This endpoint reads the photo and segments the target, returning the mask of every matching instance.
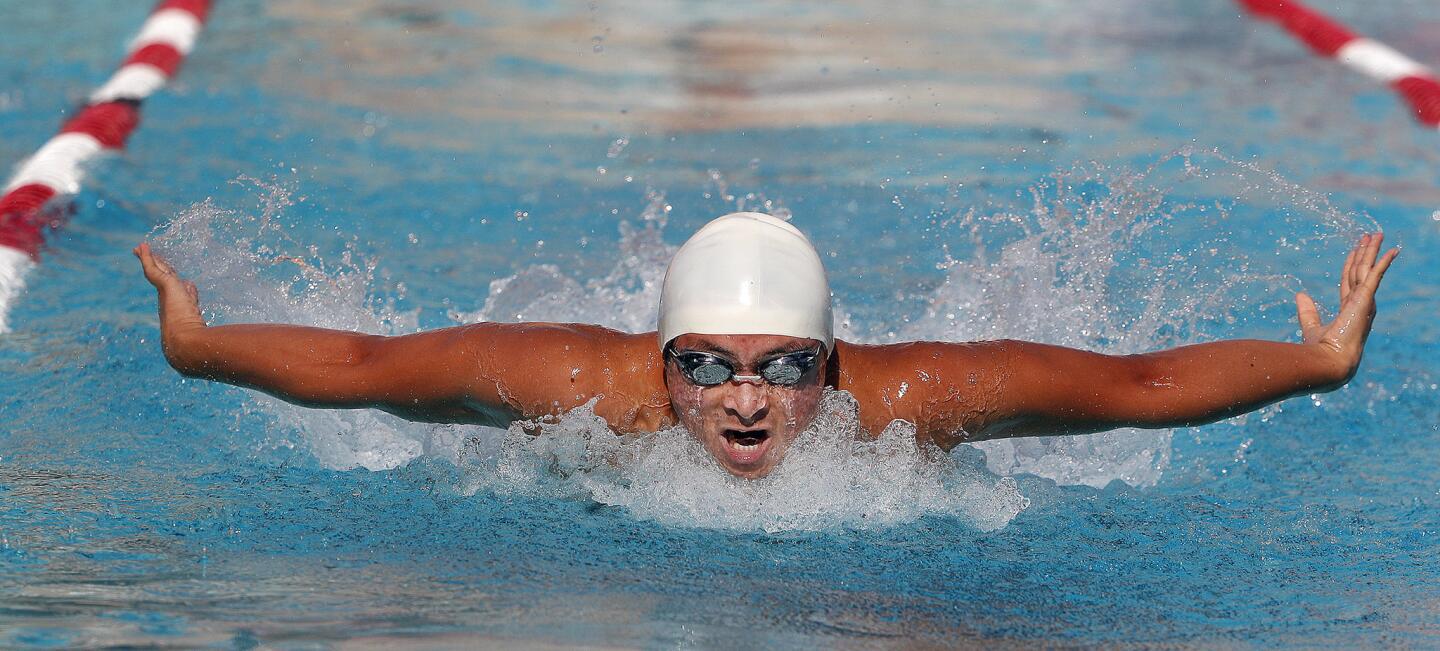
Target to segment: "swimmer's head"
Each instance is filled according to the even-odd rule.
[[[828,352],[833,346],[833,320],[829,284],[820,258],[810,241],[790,223],[772,216],[753,212],[738,212],[719,217],[698,230],[677,252],[668,267],[661,293],[658,324],[659,344],[662,348],[676,337],[688,333],[743,335],[762,334],[809,338],[821,341]]]
[[[658,330],[660,345],[665,352],[665,377],[673,408],[678,418],[727,471],[744,478],[765,477],[783,458],[794,438],[814,420],[825,384],[827,368],[834,344],[829,286],[818,253],[799,230],[781,219],[758,213],[734,213],[716,219],[697,231],[677,252],[668,269],[661,295]]]

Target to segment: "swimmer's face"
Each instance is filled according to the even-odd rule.
[[[822,359],[793,385],[783,386],[764,381],[732,379],[714,386],[701,386],[690,380],[681,370],[678,362],[667,357],[665,377],[673,409],[681,422],[725,469],[736,476],[751,479],[767,476],[783,458],[796,437],[814,420],[823,391],[826,361]],[[671,345],[676,353],[702,352],[731,362],[737,375],[758,375],[760,367],[770,360],[789,354],[815,350],[821,344],[818,340],[774,335],[711,335],[687,334],[676,338]]]

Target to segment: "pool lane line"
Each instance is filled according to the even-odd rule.
[[[1285,30],[1319,54],[1339,61],[1347,66],[1389,86],[1405,100],[1420,123],[1431,128],[1440,128],[1440,79],[1430,69],[1383,43],[1358,35],[1332,19],[1293,0],[1236,0],[1252,15],[1279,23]]]
[[[38,261],[45,229],[54,213],[46,209],[54,200],[78,194],[84,174],[84,165],[107,151],[120,150],[139,123],[141,102],[168,83],[193,48],[214,0],[162,0],[154,8],[136,36],[130,41],[125,59],[109,80],[92,93],[83,107],[60,128],[59,132],[19,166],[0,194],[0,333],[8,332],[8,311],[23,290],[25,277]]]

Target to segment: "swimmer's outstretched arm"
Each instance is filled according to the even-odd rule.
[[[1379,256],[1382,234],[1366,235],[1350,253],[1342,267],[1339,314],[1330,324],[1322,323],[1314,301],[1304,293],[1296,294],[1297,313],[1303,336],[1303,343],[1239,340],[1212,342],[1138,355],[1114,356],[1028,342],[993,342],[940,358],[955,357],[951,378],[964,378],[978,367],[985,369],[970,387],[948,381],[952,401],[938,400],[932,388],[928,405],[918,400],[913,408],[921,435],[947,447],[961,441],[1022,436],[1088,433],[1122,427],[1157,428],[1205,424],[1244,413],[1293,396],[1334,390],[1344,385],[1356,374],[1376,310],[1374,295],[1398,248]]]
[[[626,397],[608,389],[609,380],[660,368],[649,354],[629,356],[629,348],[653,350],[653,338],[628,335],[596,326],[547,324],[477,324],[393,337],[279,324],[207,326],[199,307],[196,289],[144,243],[135,248],[147,278],[158,291],[162,346],[168,362],[182,374],[259,390],[295,404],[314,407],[381,409],[412,420],[504,426],[510,422],[557,415],[608,392],[613,406],[602,399],[595,411],[620,430],[645,425],[624,421],[635,410],[624,408]]]

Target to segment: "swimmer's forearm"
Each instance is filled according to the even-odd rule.
[[[1145,427],[1167,427],[1200,425],[1239,415],[1291,397],[1334,390],[1347,383],[1352,372],[1316,345],[1254,340],[1230,340],[1186,346],[1132,357],[1139,370],[1133,394],[1124,408],[1126,424]]]
[[[1024,436],[1082,434],[1124,427],[1157,428],[1200,425],[1232,417],[1296,395],[1333,390],[1349,380],[1349,370],[1316,345],[1250,340],[1231,340],[1186,346],[1140,355],[1116,356],[1028,342],[1012,342],[996,407],[962,429],[969,432],[958,439],[967,441]],[[936,440],[944,440],[948,432],[941,430]]]
[[[230,325],[183,329],[165,333],[165,356],[181,374],[253,389],[301,406],[332,408],[376,408],[416,421],[505,426],[518,415],[497,396],[484,393],[472,397],[467,380],[473,375],[473,360],[463,352],[464,329],[454,328],[404,336],[390,337],[291,325]]]
[[[162,345],[168,362],[183,375],[259,390],[291,402],[307,406],[342,407],[372,407],[374,390],[365,373],[357,372],[373,335],[290,325],[249,324],[206,327],[202,325],[168,329],[162,335]]]

